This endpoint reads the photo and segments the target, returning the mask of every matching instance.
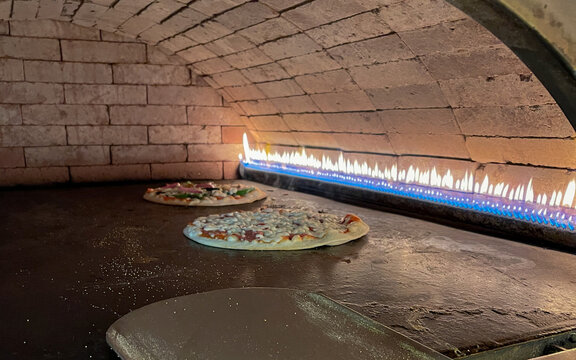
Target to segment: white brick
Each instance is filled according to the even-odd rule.
[[[258,44],[297,33],[298,29],[285,19],[278,17],[245,29],[238,32],[241,35]]]
[[[316,94],[310,95],[314,102],[324,112],[360,111],[375,110],[375,108],[370,99],[363,90],[357,90],[355,91],[349,91],[334,93]]]
[[[419,134],[389,134],[388,136],[393,148],[397,154],[423,155],[434,156],[438,156],[465,159],[470,158],[465,142],[464,137],[460,135],[441,135]]]
[[[275,126],[274,121],[267,124],[269,130],[281,131],[284,130],[307,131],[317,132],[318,131],[335,131],[331,123],[329,126],[324,115],[325,114],[286,114],[282,116],[282,118],[289,129],[285,129],[285,125],[279,124],[282,126]],[[264,125],[256,123],[258,119],[263,117],[252,117],[251,119],[257,127]]]
[[[288,73],[294,76],[321,72],[333,70],[342,68],[339,64],[335,61],[325,52],[317,52],[301,56],[285,59],[278,62]]]
[[[149,44],[154,45],[176,34],[172,31],[163,27],[162,25],[155,24],[138,35],[138,39]]]
[[[526,106],[516,107],[490,107],[464,108],[454,109],[454,112],[463,134],[470,135],[516,137],[553,137],[562,138],[573,137],[576,135],[575,131],[560,108],[555,105]]]
[[[24,152],[22,147],[18,147],[2,148],[0,146],[0,168],[7,168],[24,167],[25,165]]]
[[[425,0],[409,0],[387,6],[384,11],[380,11],[380,15],[393,30],[397,32],[422,28],[432,26],[444,22],[453,21],[466,18],[466,15],[452,5],[445,1]]]
[[[148,61],[150,64],[173,65],[185,65],[186,63],[181,57],[172,55],[169,51],[157,46],[147,46],[147,51]]]
[[[224,73],[216,74],[212,75],[212,79],[217,83],[216,87],[237,86],[241,86],[250,84],[251,82],[242,75],[242,73],[237,70],[232,70],[234,71],[229,71]]]
[[[169,86],[168,86],[149,86],[148,91],[149,104],[168,105],[193,105],[216,106],[222,105],[222,98],[212,88],[202,87]]]
[[[221,143],[221,131],[220,126],[199,126],[191,125],[169,126],[164,125],[162,126],[149,126],[149,142],[152,144],[174,144],[215,143]]]
[[[12,0],[1,0],[0,3],[0,19],[10,19],[11,15],[12,4]]]
[[[332,57],[342,65],[348,67],[362,65],[368,65],[412,58],[415,56],[410,49],[397,34],[389,35],[339,46],[327,50]]]
[[[390,88],[373,89],[365,91],[370,97],[372,102],[377,109],[399,109],[428,108],[447,107],[448,104],[443,93],[437,83],[426,84],[412,85]]]
[[[249,1],[250,0],[196,0],[188,6],[207,15],[212,15],[226,11],[232,8]]]
[[[23,123],[29,125],[103,125],[109,123],[107,109],[105,105],[22,105],[22,115]]]
[[[254,82],[262,82],[278,80],[288,78],[291,76],[277,63],[271,63],[269,64],[261,65],[256,67],[252,67],[247,69],[241,70],[242,73],[245,77]]]
[[[216,22],[212,21],[208,21],[197,26],[196,26],[184,33],[184,36],[193,40],[198,43],[203,44],[225,36],[233,32],[230,29]]]
[[[543,85],[534,77],[528,77],[527,81],[520,75],[513,74],[500,76],[449,80],[447,81],[440,81],[440,85],[445,96],[453,107],[502,106],[542,105],[554,103],[554,100]]]
[[[124,104],[128,105],[133,104],[146,104],[146,86],[128,85],[65,85],[66,102],[70,104],[104,104],[108,105],[117,104]]]
[[[544,166],[574,169],[576,166],[576,156],[566,156],[566,154],[576,154],[576,141],[573,139],[549,139],[527,138],[489,138],[468,136],[466,139],[466,145],[470,152],[472,159],[479,162],[498,163],[502,163]]]
[[[323,48],[307,36],[303,34],[297,34],[292,36],[264,44],[260,48],[265,54],[274,59],[278,60],[286,58],[299,56],[318,51]]]
[[[181,57],[186,60],[190,63],[192,63],[212,58],[216,57],[218,56],[202,45],[198,45],[191,48],[180,51],[177,54]]]
[[[255,2],[250,2],[239,7],[233,9],[217,17],[216,16],[216,21],[234,31],[259,23],[279,15],[277,13],[265,5]]]
[[[182,162],[187,160],[186,145],[127,145],[125,146],[112,146],[111,148],[113,164],[127,164],[150,163],[163,163]]]
[[[58,40],[52,39],[39,39],[14,37],[0,36],[0,58],[7,57],[25,59],[52,60],[60,60],[60,48]]]
[[[20,20],[35,19],[38,9],[38,1],[28,0],[16,0],[13,1],[12,14],[12,18],[15,19]]]
[[[81,3],[77,0],[65,0],[61,13],[61,17],[65,18],[69,21],[72,20],[72,17],[75,12],[79,7]]]
[[[359,86],[365,89],[377,89],[385,87],[396,87],[408,85],[421,84],[429,83],[434,81],[425,68],[418,60],[406,60],[391,63],[361,67],[357,67],[350,69],[350,74]]]
[[[263,52],[257,48],[253,48],[236,54],[226,55],[223,59],[231,65],[239,69],[243,69],[246,68],[265,64],[273,62],[273,60]]]
[[[207,74],[212,74],[224,72],[234,70],[231,66],[221,58],[215,58],[209,59],[204,61],[198,62],[194,64],[194,70],[198,73],[206,75]]]
[[[157,125],[180,124],[187,124],[186,106],[157,106],[149,105],[147,106],[111,106],[110,111],[111,123],[116,125],[119,124],[142,125]]]
[[[173,53],[198,45],[198,43],[188,38],[181,35],[177,35],[173,37],[160,42],[157,46],[166,50]],[[187,62],[184,59],[178,56],[182,61]]]
[[[238,113],[236,113],[231,107],[213,107],[195,106],[191,106],[187,108],[188,110],[188,120],[189,124],[202,125],[244,125]]]
[[[172,16],[161,24],[164,26],[164,27],[175,33],[179,33],[189,29],[203,20],[207,18],[207,16],[199,12],[189,8],[184,8],[184,9]]]
[[[453,113],[451,109],[408,109],[404,110],[386,110],[378,112],[384,131],[388,133],[425,134],[460,134],[461,132],[457,124]]]
[[[0,81],[23,81],[24,79],[23,65],[21,60],[11,59],[0,59]]]
[[[123,42],[134,43],[138,43],[141,42],[137,40],[133,37],[131,37],[117,31],[115,32],[101,31],[101,38],[103,41],[110,42]]]
[[[255,45],[248,40],[241,36],[237,34],[232,34],[225,37],[206,44],[205,43],[205,47],[217,55],[222,56],[246,50],[254,47]]]
[[[291,129],[287,123],[284,119],[289,118],[289,115],[284,115],[284,118],[276,115],[270,116],[253,116],[249,118],[254,128],[261,131],[290,131]],[[306,114],[309,115],[320,115],[318,114]]]
[[[147,130],[145,126],[67,126],[68,144],[73,145],[126,145],[147,144]]]
[[[11,83],[0,83],[0,98],[4,104],[32,104],[55,103],[62,103],[64,99],[64,95],[62,85],[54,84],[33,83],[17,82]]]
[[[197,145],[188,145],[188,157],[189,161],[236,161],[238,158],[238,154],[243,153],[242,144],[213,144],[207,145],[199,144]]]
[[[118,64],[113,66],[114,74],[114,83],[123,84],[145,84],[186,85],[190,83],[190,72],[185,66],[157,65]]]
[[[385,35],[391,32],[389,26],[377,15],[371,12],[368,12],[327,25],[322,26],[308,31],[305,33],[325,48],[333,47],[340,44],[353,42],[368,38]]]
[[[184,7],[184,4],[173,0],[164,0],[162,1],[157,1],[153,3],[144,10],[140,15],[141,16],[150,19],[157,23],[163,22],[162,21],[172,14]]]
[[[40,0],[37,19],[56,19],[60,18],[64,3],[65,0]]]
[[[27,166],[32,167],[58,166],[81,165],[96,165],[109,164],[110,160],[109,146],[53,146],[51,147],[33,147],[25,148],[25,154]]]
[[[153,179],[190,180],[194,180],[205,179],[209,180],[222,179],[222,162],[190,162],[188,163],[160,164],[151,164],[152,177]]]
[[[156,22],[148,18],[140,16],[133,16],[120,26],[119,30],[125,33],[134,35],[135,36],[141,33],[147,29],[157,24]]]
[[[5,35],[9,34],[9,23],[8,21],[0,20],[0,35]]]
[[[0,125],[17,125],[22,124],[22,121],[19,106],[17,105],[0,105]]]
[[[73,63],[57,62],[35,61],[24,61],[24,67],[27,81],[38,82],[65,83],[98,84],[108,84],[112,83],[112,70],[110,65],[104,64]]]
[[[15,21],[11,22],[11,36],[34,37],[61,39],[96,40],[100,40],[100,32],[96,29],[83,27],[62,21],[44,20],[35,20],[33,21]]]
[[[351,133],[355,133],[359,132],[364,133],[372,133],[381,134],[386,132],[381,123],[378,113],[374,112],[347,112],[345,113],[326,113],[322,115],[326,118],[326,122],[331,130],[336,132]]]
[[[93,3],[84,2],[76,12],[74,16],[74,22],[78,22],[78,23],[82,22],[88,24],[95,25],[97,20],[104,14],[109,7]]]
[[[283,13],[283,16],[300,28],[304,30],[344,18],[369,10],[367,7],[363,6],[356,1],[352,2],[345,0],[317,0]]]
[[[115,6],[116,9],[128,12],[134,14],[136,14],[155,1],[156,0],[120,0]]]
[[[347,71],[339,69],[341,70],[331,71],[315,74],[300,76],[295,78],[295,80],[303,90],[310,94],[354,90],[360,89],[352,79]]]
[[[0,129],[0,146],[12,147],[15,146],[36,146],[59,145],[66,145],[66,137],[65,128],[62,126],[2,126]]]
[[[92,62],[115,63],[141,63],[146,62],[146,45],[142,44],[130,43],[97,42],[85,41],[76,41],[62,40],[62,55],[64,61]]]

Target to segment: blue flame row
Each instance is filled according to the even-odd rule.
[[[252,160],[249,164],[247,161],[242,163],[245,168],[261,171],[272,172],[286,175],[350,186],[393,195],[399,196],[465,209],[472,211],[510,218],[557,229],[569,232],[574,232],[576,227],[576,214],[569,214],[567,209],[560,207],[553,207],[520,201],[462,192],[412,184],[408,184],[360,176],[277,163]]]

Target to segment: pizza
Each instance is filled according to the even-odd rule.
[[[341,217],[337,215],[306,211],[268,208],[257,211],[234,212],[197,218],[184,229],[185,236],[197,242],[208,246],[231,249],[254,250],[294,250],[314,248],[326,245],[331,246],[339,245],[361,237],[369,231],[369,227],[358,216],[351,214]]]
[[[266,193],[254,186],[250,186],[242,184],[216,184],[212,182],[204,183],[195,183],[187,181],[180,183],[172,183],[161,187],[153,188],[148,188],[143,197],[145,199],[156,203],[183,206],[225,206],[250,203],[267,197]]]

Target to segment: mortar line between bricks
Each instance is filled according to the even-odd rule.
[[[260,130],[256,129],[256,131],[264,133],[307,133],[330,134],[343,134],[366,135],[373,135],[378,136],[387,135],[404,135],[408,134],[417,135],[446,136],[461,136],[467,138],[481,138],[496,139],[519,140],[533,139],[536,140],[576,140],[576,136],[556,137],[534,136],[512,136],[490,135],[481,135],[458,133],[440,133],[436,134],[422,133],[390,132],[373,132],[369,133],[365,132],[354,132],[348,131],[344,132],[328,131],[310,131],[290,130],[286,131],[278,130]]]
[[[236,30],[229,34],[216,38],[204,43],[198,43],[201,45],[207,44],[224,38],[234,34],[242,36],[242,35],[238,33],[252,27],[263,23],[272,19],[281,18],[295,26],[298,31],[292,34],[279,36],[273,39],[267,40],[258,44],[253,43],[250,39],[246,39],[251,43],[254,44],[254,47],[223,55],[217,55],[217,57],[222,58],[231,55],[239,54],[239,53],[253,49],[257,49],[263,51],[259,49],[264,45],[295,36],[295,35],[302,34],[309,38],[323,48],[317,52],[328,50],[340,46],[354,43],[366,40],[374,39],[380,37],[396,34],[397,33],[390,28],[390,33],[377,35],[372,37],[346,43],[339,44],[329,47],[325,47],[317,42],[309,36],[306,32],[312,30],[325,26],[333,24],[343,20],[349,19],[356,16],[365,14],[375,11],[373,10],[368,10],[320,25],[304,30],[301,29],[297,26],[287,19],[281,16],[274,17],[241,29]],[[280,59],[274,59],[275,62],[282,60],[290,59],[305,55],[308,55],[306,54]],[[176,54],[194,47],[199,45],[195,45],[179,50]],[[178,35],[184,34],[182,32],[166,39],[170,39]],[[205,59],[196,62],[206,61],[210,59]],[[300,4],[296,6],[298,7],[304,4]],[[195,62],[189,63],[194,64]]]
[[[197,42],[196,41],[187,37],[183,34],[210,21],[215,21],[216,18],[221,15],[247,4],[248,3],[243,3],[218,13],[212,15],[192,26],[174,34],[167,38],[163,39],[156,44],[158,44],[164,41],[172,39],[178,36],[184,36],[192,41]],[[176,53],[190,49],[196,46],[201,45],[208,43],[200,43],[180,49]],[[183,10],[185,8],[182,8],[179,10],[160,22],[160,25]],[[235,33],[242,29],[239,29],[234,31],[230,34],[214,39],[208,42],[215,41],[227,36]],[[270,19],[265,19],[264,21],[248,26],[254,26],[266,21]],[[189,3],[184,7],[196,11],[198,11],[188,7]]]
[[[296,33],[287,35],[280,36],[270,40],[267,40],[259,44],[254,44],[250,39],[246,39],[255,45],[253,48],[247,49],[232,53],[223,55],[218,55],[218,57],[222,57],[240,53],[240,52],[256,48],[259,49],[260,46],[297,35],[298,34],[303,34],[309,37],[305,32],[308,31],[339,22],[353,17],[371,12],[374,12],[375,9],[367,10],[320,25],[304,30],[301,29],[291,21],[282,16],[283,13],[310,3],[315,0],[309,0],[305,2],[298,4],[286,9],[279,11],[272,9],[273,11],[278,13],[278,16],[270,18],[243,28],[235,30],[232,33],[216,38],[204,43],[200,42],[199,44],[202,45],[219,40],[234,34],[242,36],[242,35],[238,33],[252,27],[259,25],[272,19],[281,18],[293,25],[298,30]],[[218,16],[246,4],[242,4],[222,12],[202,21],[190,28],[165,39],[161,40],[161,42],[175,37],[179,35],[186,36],[182,34],[208,21],[213,20]],[[194,45],[181,49],[176,53],[187,50],[198,45]],[[389,35],[395,33],[392,29],[390,29],[391,33],[385,35]],[[325,48],[320,44],[319,45],[325,50],[330,48]],[[313,38],[312,40],[317,43]]]

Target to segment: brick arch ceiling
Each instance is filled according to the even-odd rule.
[[[544,87],[504,44],[466,15],[443,0],[165,0],[15,0],[0,2],[0,18],[22,19],[56,19],[137,38],[181,56],[243,115],[256,140],[264,143],[312,146],[400,155],[418,155],[469,160],[481,163],[513,163],[572,169],[576,168],[573,160],[551,155],[553,151],[576,155],[573,128]]]

